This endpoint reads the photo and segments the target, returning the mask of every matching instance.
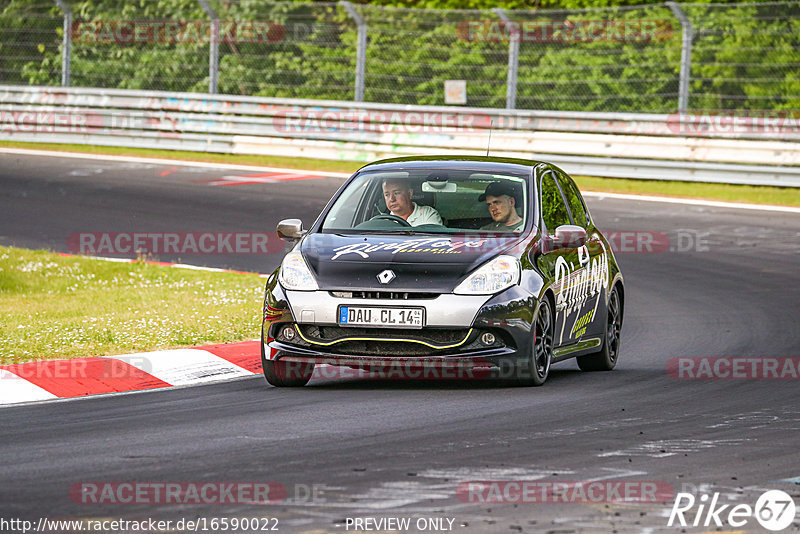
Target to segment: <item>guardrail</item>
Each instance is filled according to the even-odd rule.
[[[551,161],[572,173],[611,177],[679,180],[800,187],[800,119],[779,118],[501,110],[478,108],[415,106],[180,93],[100,89],[0,86],[0,140],[121,146],[364,161],[403,155],[456,154],[485,154],[491,126],[491,155]]]

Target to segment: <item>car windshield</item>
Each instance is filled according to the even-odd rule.
[[[424,170],[361,173],[352,181],[337,199],[322,223],[322,232],[351,233],[436,233],[453,234],[465,232],[521,232],[530,216],[527,181],[527,176],[459,170],[428,169]]]

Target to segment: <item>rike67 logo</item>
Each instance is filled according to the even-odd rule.
[[[757,500],[754,507],[743,503],[734,505],[720,503],[720,494],[716,491],[710,498],[708,494],[701,494],[697,499],[693,493],[678,492],[676,497],[666,526],[679,525],[683,527],[717,527],[730,526],[738,528],[747,525],[753,518],[765,529],[772,531],[781,531],[791,526],[795,518],[796,512],[796,507],[792,497],[782,490],[769,490],[762,494]]]

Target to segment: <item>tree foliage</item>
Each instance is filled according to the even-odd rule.
[[[547,27],[555,34],[523,39],[519,48],[517,108],[530,109],[672,112],[677,108],[681,50],[681,24],[664,4],[643,5],[637,0],[611,4],[610,0],[513,0],[502,2],[491,0],[374,0],[356,7],[368,24],[365,100],[407,104],[444,104],[444,81],[466,79],[469,106],[505,107],[509,49],[507,30],[491,7],[503,7],[515,23]],[[219,45],[219,93],[346,100],[354,99],[357,29],[354,20],[336,3],[294,2],[271,3],[252,0],[213,0],[212,6],[222,21],[268,21],[278,32],[267,41],[223,38]],[[690,94],[691,109],[796,110],[800,104],[800,3],[681,4],[694,25]],[[132,21],[177,21],[201,23],[210,20],[196,0],[73,0],[72,86],[207,92],[209,85],[209,42],[195,40],[123,42],[116,38],[93,40],[80,31],[86,25]],[[0,82],[58,86],[61,80],[62,13],[50,0],[0,0]],[[647,38],[579,38],[563,30],[616,24],[633,27],[642,21],[650,23]]]

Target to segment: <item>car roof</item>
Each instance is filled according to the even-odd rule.
[[[387,171],[427,169],[468,170],[499,173],[529,174],[533,167],[544,163],[539,161],[511,158],[506,158],[479,156],[437,156],[407,157],[394,158],[377,161],[364,166],[358,171]]]

